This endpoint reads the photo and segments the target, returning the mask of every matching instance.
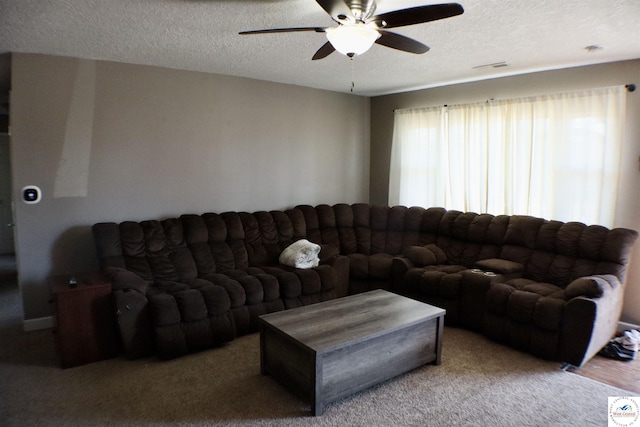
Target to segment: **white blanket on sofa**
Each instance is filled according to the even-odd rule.
[[[319,263],[319,259],[318,255],[321,249],[319,245],[312,243],[305,239],[302,239],[295,242],[284,249],[279,258],[281,264],[297,268],[305,269],[317,267]]]

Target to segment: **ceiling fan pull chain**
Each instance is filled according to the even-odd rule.
[[[353,57],[350,58],[351,64],[351,85],[350,92],[353,93],[354,91],[355,86],[354,73],[354,66]]]

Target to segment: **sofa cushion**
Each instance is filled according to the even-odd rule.
[[[546,283],[534,283],[524,287],[523,290],[529,292],[542,296],[563,300],[565,299],[565,294],[562,288],[552,284]]]
[[[522,278],[517,278],[506,281],[506,285],[520,291],[524,291],[547,297],[559,299],[564,301],[566,299],[564,289],[553,284],[538,282],[534,280]]]
[[[486,303],[487,311],[493,316],[501,316],[522,325],[534,325],[538,328],[549,331],[558,331],[560,327],[565,304],[564,295],[561,289],[554,285],[543,283],[536,283],[525,279],[509,281],[509,284],[501,283],[492,284],[486,295]]]
[[[552,298],[541,297],[539,300],[532,318],[533,324],[543,329],[551,331],[556,331],[560,329],[565,302],[562,299]]]
[[[153,319],[155,326],[163,326],[175,324],[178,324],[181,320],[180,312],[178,306],[174,297],[167,293],[157,293],[159,294],[149,295],[148,297],[150,304]]]
[[[436,270],[427,270],[421,275],[419,283],[419,288],[425,295],[441,297],[447,299],[457,299],[460,295],[462,276],[456,273],[448,273]]]
[[[520,323],[530,323],[532,319],[537,303],[540,298],[540,296],[534,293],[515,290],[509,297],[507,304],[507,315],[512,319]]]

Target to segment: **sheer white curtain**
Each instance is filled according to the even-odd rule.
[[[524,214],[565,221],[575,221],[612,226],[614,221],[627,90],[622,86],[560,94],[460,105],[395,111],[390,176],[389,203],[411,206],[442,206],[448,209],[498,214]]]

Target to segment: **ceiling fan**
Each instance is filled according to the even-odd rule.
[[[422,54],[428,51],[429,47],[422,43],[403,35],[388,31],[387,29],[423,23],[442,19],[462,14],[464,10],[460,4],[454,3],[427,5],[392,11],[378,15],[374,15],[376,8],[376,0],[315,0],[325,10],[339,26],[333,27],[302,27],[266,29],[240,32],[241,35],[255,34],[314,31],[320,33],[325,33],[328,40],[315,54],[311,59],[318,60],[326,57],[336,50],[345,55],[352,58],[367,51],[374,43],[391,48],[416,54]]]

